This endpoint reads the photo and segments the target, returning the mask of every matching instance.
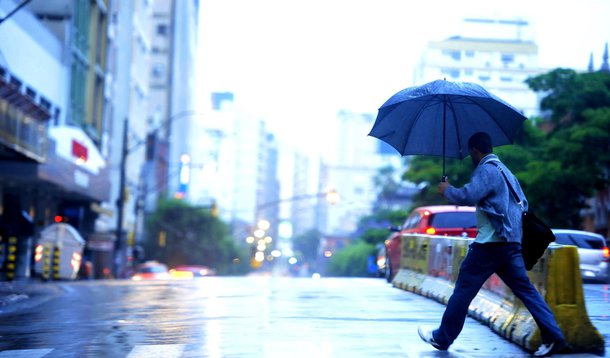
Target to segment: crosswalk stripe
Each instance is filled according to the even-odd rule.
[[[24,350],[20,350],[0,351],[0,358],[39,358],[44,356],[54,350],[52,349],[28,349]]]
[[[173,344],[171,345],[157,345],[135,346],[126,358],[151,358],[155,357],[166,358],[176,358],[181,357],[184,350],[184,344]]]

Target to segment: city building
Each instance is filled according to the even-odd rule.
[[[110,199],[103,205],[114,214],[102,222],[105,234],[95,237],[100,241],[114,240],[114,253],[112,272],[115,277],[125,277],[129,266],[136,233],[141,231],[141,223],[137,214],[139,207],[136,203],[141,190],[146,148],[145,144],[148,127],[149,86],[152,48],[151,38],[153,9],[151,1],[121,2],[113,1],[110,5],[111,22],[108,31],[111,35],[108,52],[109,72],[108,81],[111,94],[107,109],[111,116],[112,135],[110,139],[111,176]]]
[[[0,242],[0,270],[5,278],[20,278],[29,276],[34,240],[38,232],[55,222],[66,222],[76,228],[83,237],[88,238],[96,233],[95,223],[99,216],[109,214],[100,204],[109,199],[109,179],[108,145],[109,135],[108,116],[105,107],[108,97],[106,85],[106,68],[108,1],[38,1],[25,4],[19,1],[9,0],[0,2],[0,142],[0,196],[2,212],[2,230]],[[9,249],[6,243],[12,236],[17,238],[16,251]],[[88,260],[96,260],[102,257],[94,253]],[[7,255],[8,250],[16,254]]]
[[[360,218],[371,213],[377,199],[378,191],[374,182],[374,177],[378,174],[380,169],[386,167],[401,168],[401,157],[395,152],[383,150],[378,139],[367,136],[375,120],[375,115],[370,113],[355,113],[341,110],[338,114],[338,136],[334,150],[338,157],[323,161],[320,173],[320,188],[333,188],[338,192],[340,199],[338,203],[326,207],[322,212],[322,232],[326,235],[337,237],[349,235],[355,231]]]
[[[440,41],[431,41],[423,52],[421,59],[414,72],[414,81],[417,86],[437,79],[478,83],[494,94],[512,105],[528,117],[539,114],[539,97],[523,82],[529,77],[540,74],[546,70],[538,67],[538,47],[533,39],[531,24],[527,20],[515,19],[500,19],[466,18],[460,34]]]
[[[292,232],[294,236],[298,236],[310,230],[315,229],[321,232],[324,216],[319,212],[321,202],[325,198],[317,193],[323,194],[326,190],[331,190],[334,188],[320,188],[318,179],[320,166],[319,157],[312,156],[294,149],[291,156],[292,162],[291,170],[292,178],[291,183],[286,183],[286,185],[291,184],[291,191],[287,198],[296,197],[300,199],[287,203],[290,208],[290,216],[284,218],[292,224]]]
[[[246,245],[246,238],[252,235],[260,221],[269,223],[264,235],[272,240],[277,238],[278,233],[280,202],[280,184],[278,176],[279,150],[279,143],[260,116],[239,109],[234,94],[230,92],[211,92],[209,96],[208,107],[204,107],[198,113],[200,120],[193,126],[189,135],[191,152],[188,183],[188,190],[184,198],[194,206],[214,209],[219,218],[230,225],[233,237],[242,245]],[[267,245],[268,249],[272,249],[273,245]]]
[[[169,146],[168,151],[167,174],[162,186],[167,185],[167,195],[179,198],[189,196],[189,188],[184,179],[180,177],[181,166],[185,158],[190,158],[192,163],[197,163],[197,153],[193,147],[199,139],[199,129],[205,120],[201,113],[204,106],[197,102],[197,56],[199,24],[200,0],[172,0],[171,24],[169,24],[171,44],[171,57],[168,64],[169,78],[169,110],[165,112],[169,116],[161,119],[161,124],[170,129],[162,134],[161,141],[167,141]],[[158,25],[156,31],[161,30]]]
[[[146,137],[146,163],[143,172],[142,183],[140,195],[140,204],[144,213],[149,213],[155,210],[158,198],[167,195],[168,188],[169,162],[169,143],[170,127],[169,123],[171,115],[172,77],[173,42],[174,0],[157,0],[153,2],[150,66],[148,112],[147,116],[148,130]]]
[[[199,116],[194,105],[194,86],[192,74],[194,70],[197,26],[198,1],[155,0],[157,1],[111,2],[112,23],[108,32],[112,35],[108,59],[112,69],[108,81],[111,85],[113,95],[108,110],[112,115],[112,134],[111,142],[112,174],[111,199],[104,205],[116,214],[104,224],[108,237],[118,238],[115,243],[114,274],[120,277],[126,277],[134,261],[142,258],[139,249],[145,236],[145,216],[155,210],[158,198],[168,196],[185,199],[188,188],[180,179],[188,176],[192,154],[190,146],[191,139],[188,135]]]

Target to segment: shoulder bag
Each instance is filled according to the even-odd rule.
[[[518,196],[503,170],[497,163],[491,161],[486,163],[496,166],[504,178],[511,193],[514,199],[522,208],[522,225],[523,229],[522,246],[522,253],[526,269],[530,271],[536,263],[542,256],[550,243],[555,241],[555,237],[551,229],[531,211],[526,211],[523,202]]]

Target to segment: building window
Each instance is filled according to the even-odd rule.
[[[76,125],[83,128],[85,124],[85,104],[87,88],[86,86],[87,80],[87,64],[78,56],[73,56],[71,70],[70,98],[71,102],[69,123]]]
[[[91,11],[91,1],[75,1],[75,9],[73,17],[73,28],[72,28],[75,47],[84,55],[87,55],[89,50],[89,34]]]
[[[157,34],[161,36],[167,36],[168,34],[168,28],[167,24],[158,24],[157,27]]]
[[[465,56],[470,58],[474,57],[475,51],[473,50],[465,50]]]
[[[502,82],[512,82],[513,80],[514,79],[510,76],[501,76],[500,79]]]
[[[158,78],[162,78],[165,74],[165,65],[161,63],[158,63],[153,65],[152,72],[153,77]]]
[[[441,71],[442,74],[449,77],[456,79],[459,78],[460,74],[460,70],[459,69],[451,68],[442,68]]]
[[[514,54],[510,53],[504,53],[502,54],[501,55],[501,59],[505,66],[509,66],[507,65],[513,62],[514,62]]]
[[[464,75],[467,76],[472,76],[473,74],[473,69],[465,69],[464,71]]]
[[[104,62],[105,50],[106,40],[106,36],[107,32],[104,30],[108,27],[106,15],[101,11],[99,11],[96,32],[97,30],[97,36],[95,46],[95,51],[96,64],[102,65]]]
[[[490,80],[490,76],[488,75],[480,75],[479,78],[480,81],[485,82]]]
[[[444,50],[442,53],[457,61],[459,61],[461,58],[461,51],[457,50]]]

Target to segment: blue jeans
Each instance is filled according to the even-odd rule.
[[[564,337],[549,307],[536,289],[531,283],[527,275],[521,251],[521,245],[517,243],[488,243],[484,244],[472,243],[466,256],[460,268],[454,291],[448,302],[439,328],[433,332],[434,340],[443,347],[447,348],[452,344],[462,330],[468,310],[469,305],[487,279],[495,272],[502,280],[523,303],[529,311],[540,329],[543,343],[547,343],[564,340]]]

